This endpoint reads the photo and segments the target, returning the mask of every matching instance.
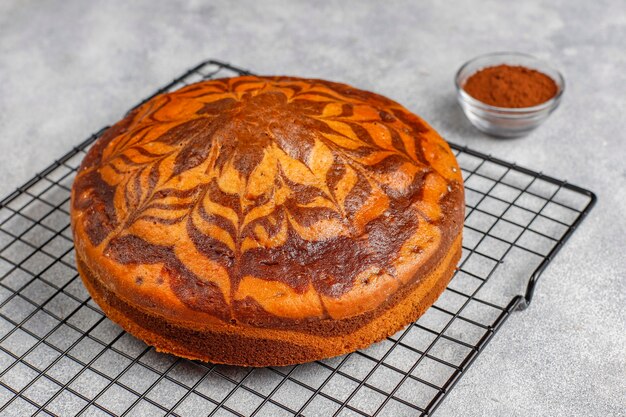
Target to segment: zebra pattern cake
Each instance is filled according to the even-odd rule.
[[[362,348],[393,334],[417,318],[434,302],[448,284],[460,255],[464,209],[462,175],[448,144],[426,123],[393,100],[339,83],[302,78],[244,76],[199,82],[149,100],[105,132],[85,156],[72,189],[71,215],[79,272],[93,298],[113,321],[157,349],[192,359],[247,366],[288,365],[334,356]]]

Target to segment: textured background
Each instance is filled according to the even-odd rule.
[[[0,8],[0,195],[5,195],[101,126],[115,122],[130,106],[185,69],[211,56],[265,74],[288,74],[326,78],[346,82],[392,97],[428,120],[445,138],[592,189],[598,194],[599,204],[541,278],[534,302],[528,310],[514,314],[438,410],[437,416],[626,415],[626,169],[626,70],[626,3],[617,1],[446,2],[231,2],[111,1],[103,2],[2,0]],[[472,129],[456,105],[452,80],[456,69],[466,60],[483,53],[501,50],[525,51],[551,61],[565,73],[567,88],[562,106],[544,126],[524,139],[494,140]]]

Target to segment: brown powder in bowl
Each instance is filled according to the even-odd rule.
[[[556,95],[558,89],[554,80],[547,75],[535,70],[520,66],[499,65],[482,69],[469,77],[463,86],[464,91],[477,100],[489,105],[508,108],[519,108],[535,106],[547,101]]]

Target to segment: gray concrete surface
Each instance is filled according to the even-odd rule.
[[[3,0],[0,5],[0,195],[5,195],[91,133],[119,118],[128,107],[191,65],[211,56],[266,74],[288,74],[319,77],[347,82],[394,98],[422,116],[448,139],[592,189],[600,197],[598,205],[544,274],[530,309],[514,314],[438,410],[437,416],[626,416],[626,135],[626,4],[622,1],[573,0],[516,2],[503,1],[459,2],[230,2],[110,1],[104,2]],[[471,128],[455,103],[452,78],[461,63],[479,54],[502,50],[525,51],[549,60],[564,72],[568,87],[561,107],[544,126],[524,139],[495,141]]]

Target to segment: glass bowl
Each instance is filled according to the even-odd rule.
[[[500,52],[480,56],[465,63],[458,71],[455,77],[455,82],[457,93],[457,98],[464,113],[471,123],[482,132],[498,137],[517,137],[525,135],[543,123],[558,106],[565,88],[564,78],[560,72],[547,63],[532,56],[520,53]],[[557,94],[549,100],[536,106],[520,108],[506,108],[489,105],[475,99],[463,90],[463,85],[469,77],[481,69],[502,64],[527,67],[544,73],[553,79],[557,86]]]

